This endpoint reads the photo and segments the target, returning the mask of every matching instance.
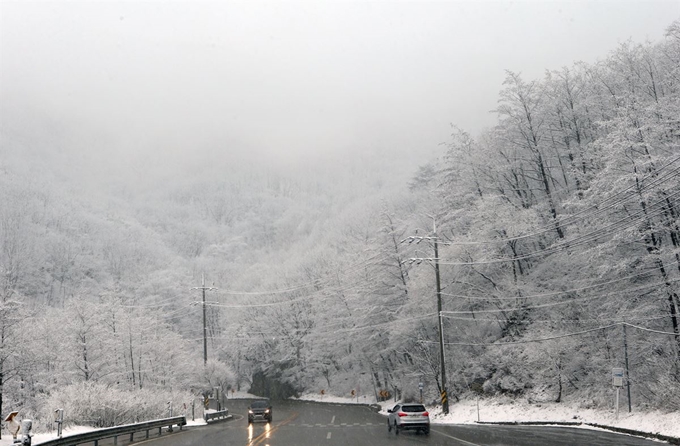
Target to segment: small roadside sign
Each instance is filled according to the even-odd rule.
[[[623,387],[624,369],[622,368],[617,368],[612,368],[612,372],[613,386],[618,387]]]

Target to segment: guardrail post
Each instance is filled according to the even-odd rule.
[[[133,442],[134,433],[130,433],[130,442]]]
[[[118,443],[117,436],[114,436],[114,446],[117,446]]]
[[[150,438],[149,437],[149,431],[147,428],[146,433],[146,439]]]
[[[162,430],[162,429],[160,426],[158,429],[158,436],[161,436]]]

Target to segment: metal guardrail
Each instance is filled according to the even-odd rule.
[[[208,413],[204,413],[204,420],[208,423],[211,421],[224,419],[229,418],[228,408],[224,410]]]
[[[118,437],[124,435],[130,435],[130,442],[134,441],[134,434],[143,431],[147,432],[145,438],[149,439],[149,431],[153,429],[157,429],[160,436],[163,427],[167,427],[169,432],[172,432],[172,425],[178,425],[181,431],[182,426],[186,425],[186,416],[176,417],[156,420],[139,423],[106,428],[68,436],[36,444],[35,446],[75,446],[87,443],[92,443],[96,446],[98,446],[98,441],[110,438],[114,438],[114,445],[118,445]]]

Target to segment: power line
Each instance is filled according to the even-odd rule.
[[[442,295],[452,297],[463,299],[478,300],[484,300],[488,301],[495,300],[512,300],[525,299],[544,298],[579,292],[613,284],[616,283],[653,274],[659,271],[654,267],[642,273],[592,285],[567,290],[530,295],[514,296],[508,297],[486,296],[472,296],[447,293],[442,292]]]
[[[648,332],[659,334],[674,336],[679,336],[680,334],[671,332],[665,332],[646,328],[623,322],[598,327],[586,330],[547,337],[531,339],[527,339],[519,341],[512,341],[497,343],[476,343],[448,342],[444,345],[467,346],[476,346],[499,347],[514,345],[548,341],[570,337],[579,336],[598,331],[620,326],[627,326]],[[418,342],[430,344],[436,343],[433,341],[428,341],[422,340]]]
[[[499,313],[511,311],[518,311],[564,305],[572,303],[588,301],[615,294],[620,294],[622,291],[612,291],[612,292],[601,295],[578,298],[544,304],[496,309],[465,310],[453,311],[442,311],[442,314],[467,314],[490,313]],[[652,288],[664,286],[670,283],[674,283],[680,281],[680,278],[647,285],[628,290],[625,292],[634,292],[643,290],[648,288]]]
[[[625,322],[622,322],[623,325],[638,329],[644,331],[659,334],[676,336],[680,336],[680,333],[668,332],[660,331],[642,327]]]
[[[527,322],[532,325],[537,323],[548,324],[554,324],[558,323],[565,324],[584,324],[596,322],[611,321],[624,322],[624,320],[649,321],[659,320],[668,318],[668,314],[657,316],[649,316],[631,317],[630,315],[626,315],[626,317],[604,317],[590,318],[568,319],[529,319]],[[472,322],[489,322],[496,323],[503,320],[496,318],[466,317],[453,316],[445,316],[449,320]]]
[[[214,304],[208,303],[209,306],[212,306],[224,308],[253,308],[272,307],[280,305],[284,305],[308,301],[317,298],[321,298],[318,300],[323,300],[335,298],[335,296],[327,295],[328,292],[341,292],[364,287],[360,284],[353,284],[345,287],[326,290],[319,290],[313,293],[296,298],[280,301],[264,303],[248,304]]]
[[[285,289],[278,289],[267,291],[250,291],[228,290],[222,290],[221,294],[233,295],[256,296],[265,295],[284,294],[307,289],[311,287],[321,287],[332,283],[331,280],[336,281],[338,279],[330,279],[326,280],[318,279],[310,283],[297,286]],[[378,253],[359,263],[351,265],[346,268],[338,271],[343,274],[345,274],[369,266],[377,266],[379,262],[387,259],[391,257],[382,253]]]
[[[561,335],[557,335],[549,337],[518,341],[511,341],[499,343],[460,343],[448,342],[444,345],[469,346],[501,346],[522,344],[538,342],[541,342],[569,337],[577,336],[614,327],[621,325],[619,324],[613,324],[609,325],[586,330]],[[419,341],[423,343],[433,343],[433,341]]]

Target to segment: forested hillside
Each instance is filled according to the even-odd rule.
[[[240,143],[226,140],[195,147],[190,157],[143,158],[113,135],[87,130],[25,104],[3,104],[0,164],[0,413],[16,410],[48,420],[55,407],[65,407],[71,422],[96,419],[104,425],[161,415],[169,398],[179,404],[213,388],[250,390],[254,376],[288,384],[295,391],[324,391],[349,396],[352,390],[371,395],[382,389],[406,397],[416,395],[418,382],[425,383],[427,400],[436,401],[440,390],[435,263],[440,266],[447,381],[451,401],[473,392],[486,396],[501,394],[537,401],[576,401],[591,408],[609,404],[612,367],[624,367],[624,335],[626,340],[633,403],[638,407],[680,409],[680,174],[680,22],[675,21],[661,43],[625,43],[598,62],[547,71],[544,78],[531,80],[509,71],[500,91],[496,125],[476,136],[455,128],[440,157],[424,162],[437,148],[407,155],[388,147],[377,153],[357,145],[343,155],[315,157],[284,167],[252,154],[248,146],[224,156],[222,150]],[[204,367],[201,277],[206,279],[208,362]],[[104,394],[111,405],[98,404]]]

